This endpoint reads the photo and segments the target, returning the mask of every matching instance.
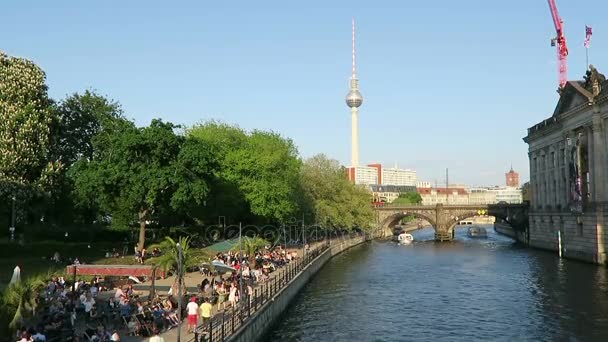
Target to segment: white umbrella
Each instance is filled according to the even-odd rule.
[[[20,267],[18,266],[16,266],[13,273],[11,280],[9,284],[19,283],[21,279],[20,278]]]
[[[217,271],[221,273],[230,272],[236,272],[236,269],[230,266],[229,266],[222,262],[218,260],[214,260],[213,262],[212,260],[212,265],[215,269]]]

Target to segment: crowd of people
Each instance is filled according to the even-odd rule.
[[[167,296],[152,299],[140,297],[134,290],[132,285],[117,286],[97,277],[87,281],[80,279],[72,284],[68,282],[62,277],[53,277],[48,283],[41,297],[43,304],[37,318],[19,331],[17,337],[19,342],[42,341],[120,341],[121,334],[125,334],[150,337],[175,327],[179,324],[177,291],[171,290]],[[236,308],[241,298],[253,298],[255,284],[266,282],[273,272],[298,258],[297,252],[280,247],[273,249],[267,247],[250,256],[234,252],[218,253],[213,261],[223,263],[235,271],[223,273],[209,268],[202,268],[201,272],[205,275],[197,293],[185,294],[182,299],[183,317],[188,317],[188,327],[190,332],[210,321],[215,313]],[[153,341],[160,341],[157,335]]]

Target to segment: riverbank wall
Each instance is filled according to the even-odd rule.
[[[508,223],[498,221],[494,223],[494,230],[499,234],[507,236],[512,238],[517,241],[526,245],[529,245],[528,240],[527,233],[524,231],[518,231],[512,228]]]
[[[257,341],[261,339],[279,319],[281,315],[287,308],[289,304],[306,284],[332,257],[341,253],[354,246],[360,245],[366,241],[366,237],[357,237],[344,240],[333,240],[329,248],[322,253],[310,263],[293,279],[282,290],[278,292],[234,333],[227,341],[234,342],[248,342]]]

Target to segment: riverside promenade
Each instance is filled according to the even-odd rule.
[[[263,282],[257,282],[254,286],[254,294],[258,294],[259,299],[252,298],[249,304],[253,304],[256,300],[260,302],[262,294],[272,292],[284,285],[289,273],[295,274],[295,270],[299,267],[305,267],[306,263],[311,261],[328,243],[327,241],[320,241],[309,245],[308,253],[304,253],[303,248],[288,248],[289,252],[296,252],[300,257],[295,261],[269,274],[269,278]],[[213,311],[213,324],[221,324],[220,321],[223,320],[226,325],[223,334],[233,330],[231,328],[236,326],[237,315],[243,312],[237,312],[232,308],[228,307],[224,310],[218,310],[218,306],[214,304]],[[183,280],[189,295],[200,295],[199,286],[204,279],[211,279],[211,277],[206,277],[198,272],[192,272],[184,275]],[[199,326],[196,337],[194,333],[188,332],[188,328],[185,315],[182,323],[180,341],[194,341],[195,337],[202,341],[202,336],[205,335],[209,336],[209,326]],[[167,293],[176,280],[176,276],[171,276],[164,279],[155,280],[155,290],[158,294],[162,295]],[[134,285],[134,290],[142,296],[147,296],[151,288],[151,281]],[[167,341],[176,341],[178,328],[173,328],[160,334]],[[132,342],[138,342],[147,341],[149,338],[138,336],[126,336],[121,336],[121,341]],[[225,323],[230,320],[230,324]],[[236,323],[232,324],[233,319]]]
[[[195,334],[188,332],[186,320],[182,322],[181,335],[180,341],[253,341],[261,336],[271,324],[261,324],[261,322],[273,322],[279,315],[272,313],[273,319],[268,320],[269,312],[282,312],[288,303],[326,261],[336,254],[350,247],[365,241],[365,236],[360,236],[342,237],[316,243],[310,246],[307,253],[303,253],[302,249],[297,250],[300,257],[293,262],[271,273],[269,278],[264,282],[255,283],[253,295],[247,303],[242,303],[239,307],[218,311],[217,305],[214,306],[214,315],[212,321],[204,325],[200,325]],[[200,273],[191,273],[184,277],[184,281],[189,293],[198,294],[198,286],[204,278]],[[155,284],[157,291],[166,292],[175,281],[174,276],[166,279],[157,280]],[[177,341],[177,327],[160,334],[167,341]],[[123,342],[138,342],[147,341],[148,338],[136,336],[121,336]],[[135,286],[136,290],[143,295],[148,292],[151,284],[148,282]],[[263,321],[258,319],[262,316],[267,316]],[[240,340],[239,336],[246,336]],[[274,304],[279,302],[279,306]],[[258,336],[254,338],[252,334]]]

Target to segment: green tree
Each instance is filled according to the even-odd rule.
[[[145,242],[145,233],[147,222],[154,219],[155,215],[172,210],[181,211],[186,210],[183,206],[203,203],[207,195],[207,188],[205,184],[211,172],[206,166],[209,161],[204,159],[211,156],[204,153],[205,147],[194,142],[186,144],[186,137],[174,134],[175,125],[157,120],[153,120],[149,127],[137,128],[130,124],[123,124],[122,128],[94,141],[95,152],[92,160],[81,159],[76,163],[74,176],[77,192],[81,198],[89,199],[96,198],[103,209],[111,213],[113,218],[120,217],[132,217],[136,213],[139,226],[139,235],[138,248],[143,249]],[[99,144],[103,145],[97,150]]]
[[[49,141],[50,133],[49,127],[53,121],[52,101],[48,98],[44,72],[32,62],[23,58],[10,57],[0,51],[0,187],[0,197],[7,197],[15,196],[20,203],[30,199],[51,186],[56,173],[60,172],[63,166],[59,163],[48,158]]]
[[[405,192],[407,193],[402,193],[398,195],[400,196],[391,203],[395,204],[418,204],[422,203],[422,199],[420,194],[416,192]]]
[[[283,222],[296,215],[298,211],[296,198],[301,162],[292,141],[272,132],[254,131],[248,138],[243,148],[232,151],[227,156],[225,177],[236,184],[243,193],[253,214],[267,219],[274,222]]]
[[[356,226],[364,228],[370,228],[374,215],[370,204],[371,194],[364,188],[350,183],[346,177],[343,169],[337,161],[329,159],[324,155],[317,155],[306,160],[302,168],[301,177],[302,195],[306,203],[305,207],[315,217],[315,221],[325,227],[352,228]]]
[[[111,131],[120,121],[125,120],[120,104],[112,101],[91,91],[87,90],[82,94],[74,93],[59,103],[56,107],[56,121],[53,126],[53,152],[56,160],[61,160],[64,165],[71,165],[80,158],[92,159],[94,151],[93,142],[95,137],[104,131]]]
[[[211,216],[231,216],[250,221],[259,218],[266,221],[281,222],[297,215],[298,209],[297,201],[298,181],[301,164],[295,147],[292,141],[272,132],[256,131],[248,134],[239,128],[215,122],[209,122],[192,127],[187,131],[190,137],[201,140],[211,146],[216,154],[219,168],[212,183],[210,192],[213,203],[209,203]],[[248,216],[250,212],[254,217]]]
[[[247,139],[247,134],[241,129],[237,127],[214,121],[198,124],[192,127],[187,130],[188,137],[202,142],[208,146],[213,151],[217,166],[213,176],[209,183],[210,188],[209,199],[202,208],[198,208],[200,212],[199,216],[204,221],[216,223],[219,216],[226,216],[234,222],[249,222],[253,221],[247,201],[237,182],[232,179],[229,180],[226,176],[230,166],[227,161],[227,156],[232,152],[243,148]]]

